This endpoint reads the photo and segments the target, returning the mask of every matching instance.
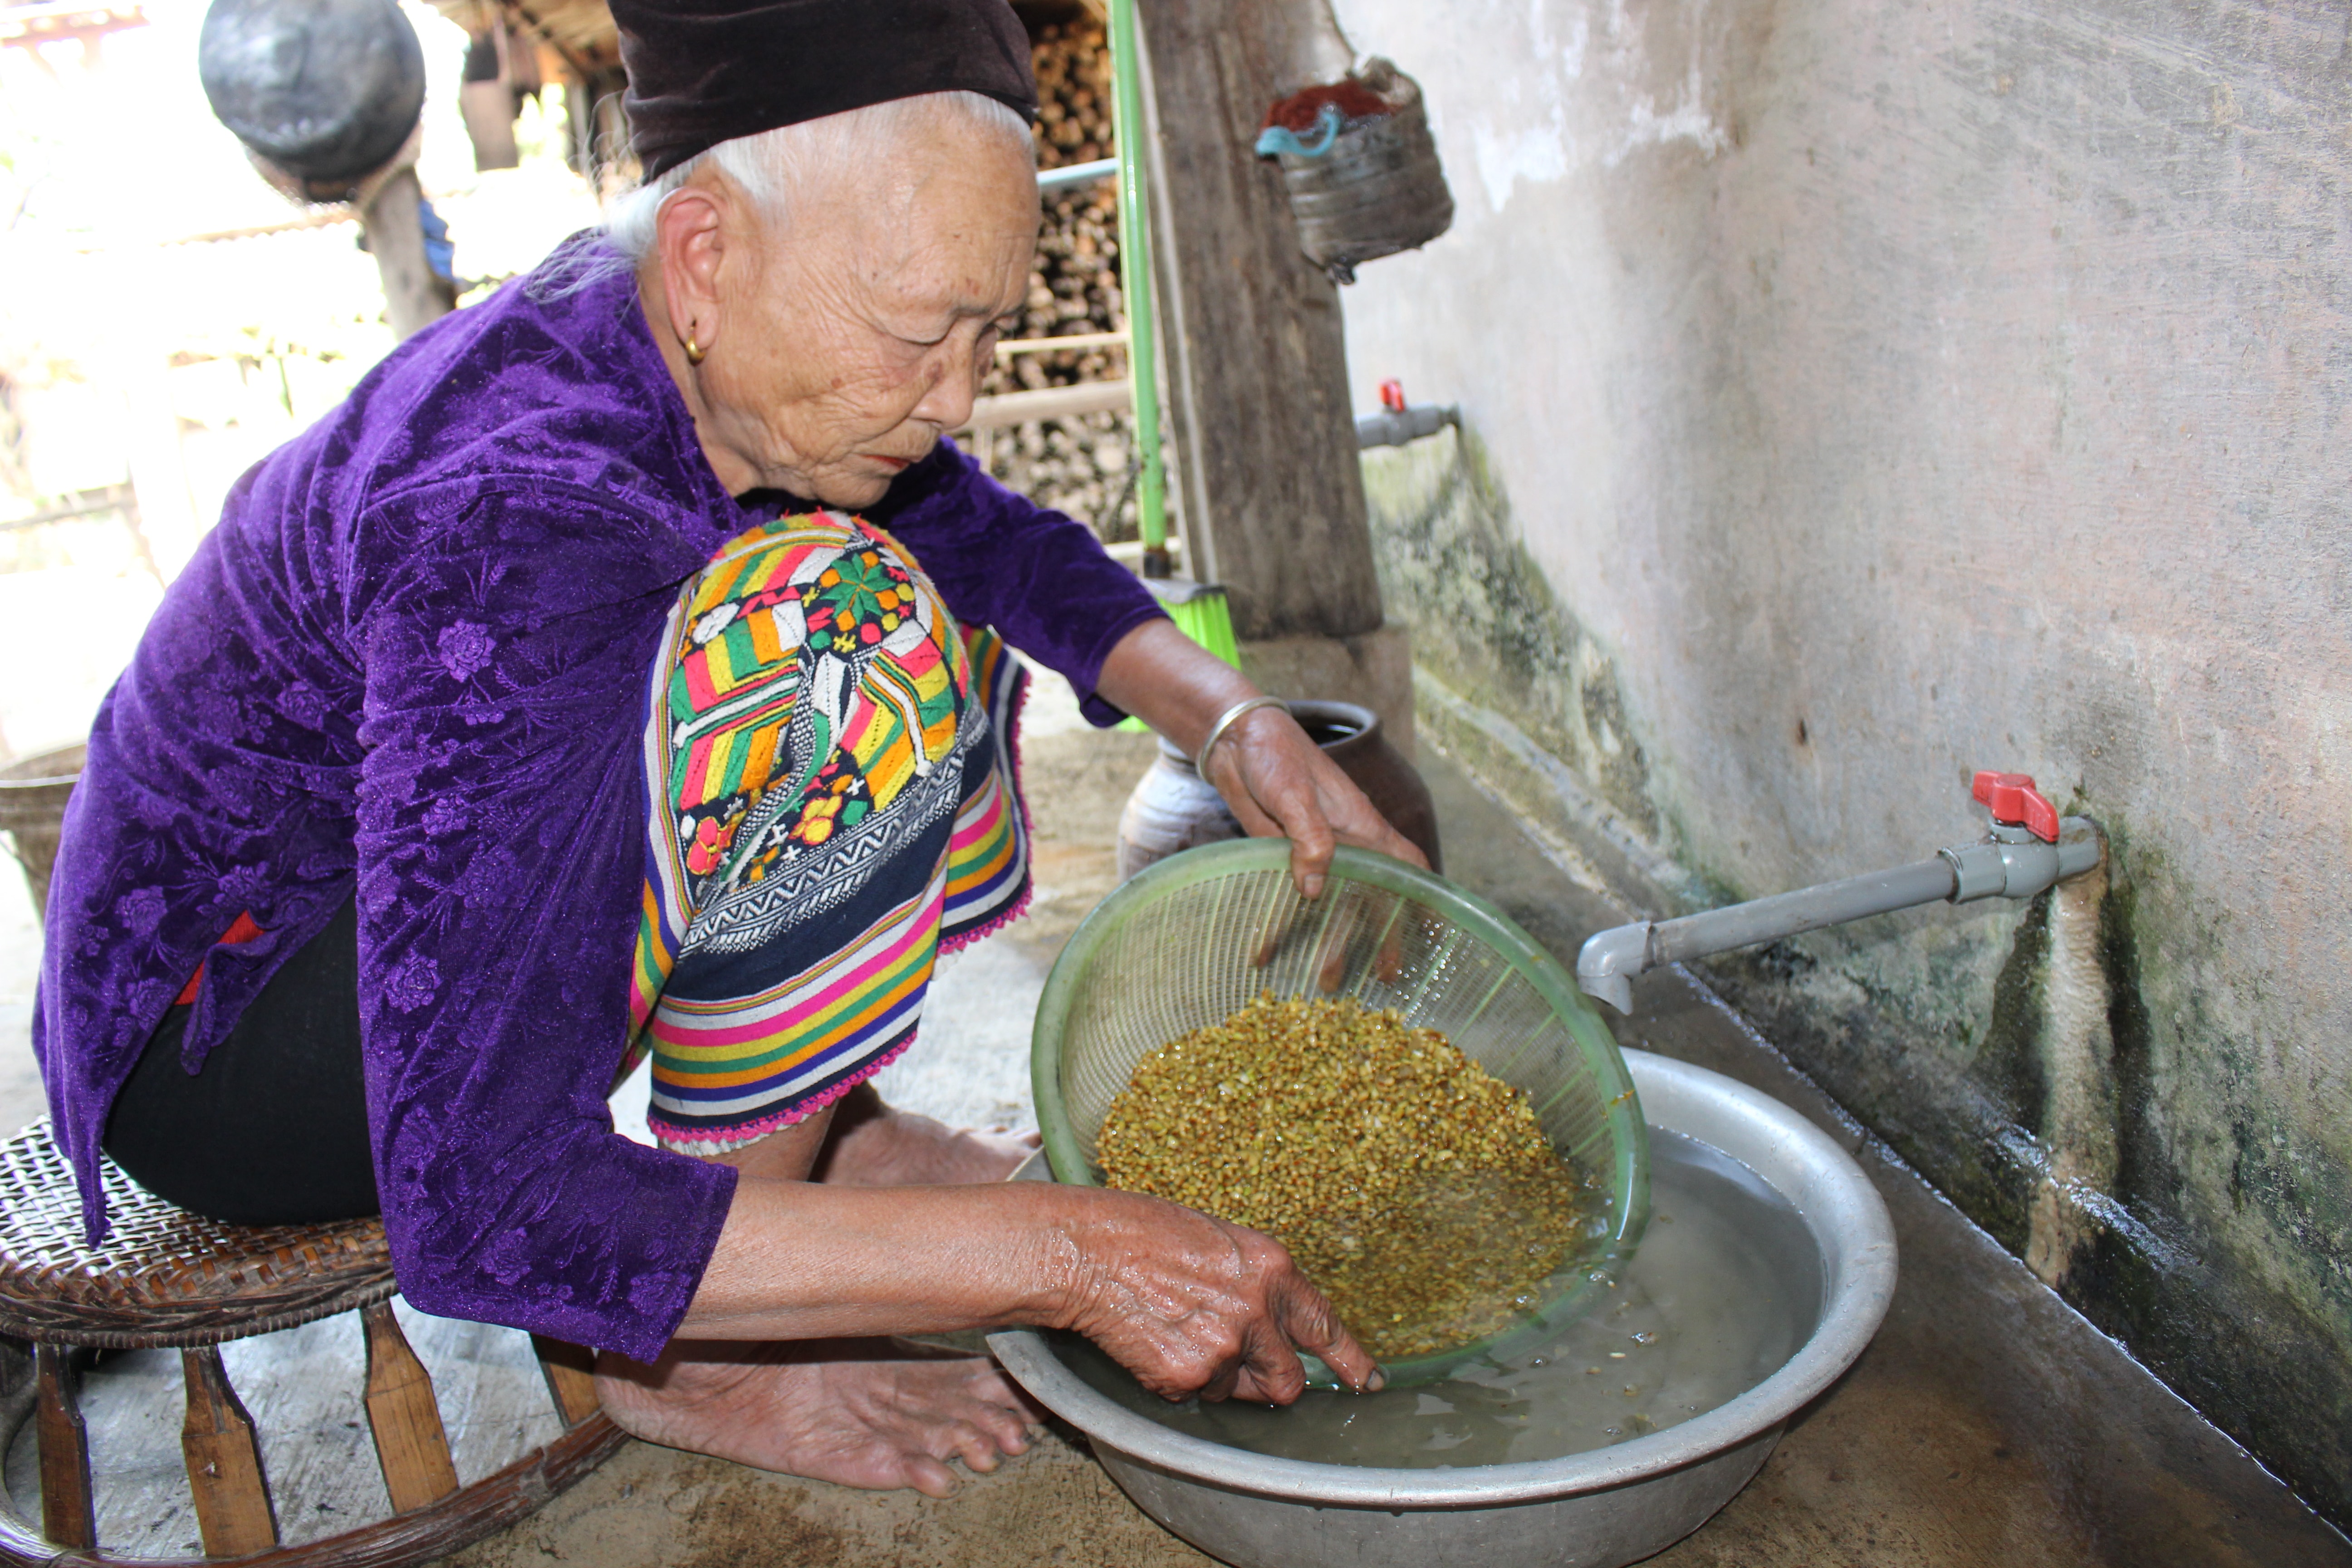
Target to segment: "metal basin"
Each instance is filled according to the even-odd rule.
[[[1098,1394],[1062,1363],[1043,1336],[1025,1329],[992,1334],[989,1345],[1012,1375],[1049,1409],[1086,1432],[1110,1474],[1145,1512],[1202,1550],[1239,1568],[1615,1568],[1654,1553],[1701,1525],[1755,1475],[1791,1415],[1834,1381],[1869,1344],[1896,1284],[1895,1244],[1885,1206],[1860,1168],[1837,1144],[1787,1106],[1721,1075],[1640,1050],[1624,1052],[1648,1123],[1708,1143],[1749,1167],[1800,1212],[1816,1246],[1822,1272],[1822,1317],[1787,1363],[1748,1393],[1685,1424],[1619,1445],[1553,1460],[1441,1470],[1345,1467],[1269,1458],[1176,1433]]]

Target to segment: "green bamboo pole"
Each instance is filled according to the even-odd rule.
[[[1140,465],[1137,493],[1145,577],[1170,577],[1156,343],[1149,214],[1143,176],[1145,121],[1141,99],[1139,37],[1134,0],[1109,0],[1113,77],[1120,263],[1136,437]]]

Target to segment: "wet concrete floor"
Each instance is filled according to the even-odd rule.
[[[1849,1374],[1799,1417],[1756,1481],[1698,1532],[1651,1561],[1675,1568],[1843,1564],[1927,1568],[1982,1564],[2338,1564],[2352,1568],[2352,1546],[1849,1121],[1770,1047],[1686,976],[1668,973],[1636,983],[1637,1013],[1616,1022],[1622,1040],[1723,1071],[1794,1105],[1855,1153],[1890,1205],[1902,1248],[1902,1284],[1879,1338]],[[1156,1567],[1210,1563],[1129,1505],[1072,1433],[1059,1434],[945,1501],[808,1483],[636,1444],[531,1519],[450,1559],[472,1568],[831,1564],[845,1568]],[[943,973],[918,1047],[891,1069],[884,1090],[898,1102],[980,1125],[1025,1121],[1027,1017],[1055,952],[1115,878],[1110,848],[1119,801],[1150,759],[1149,737],[1087,734],[1052,691],[1042,694],[1025,751],[1038,834],[1036,912]],[[1496,900],[1562,959],[1620,912],[1570,879],[1459,770],[1433,753],[1423,763],[1439,802],[1451,875]],[[0,1042],[12,1068],[24,1042]]]

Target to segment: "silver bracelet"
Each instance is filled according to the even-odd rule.
[[[1262,709],[1284,707],[1283,700],[1265,696],[1260,696],[1234,704],[1223,711],[1213,723],[1194,758],[1196,773],[1205,781],[1209,758],[1213,750],[1234,726],[1250,712]]]

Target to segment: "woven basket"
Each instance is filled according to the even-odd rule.
[[[0,770],[0,831],[8,834],[12,851],[25,870],[37,910],[45,910],[47,892],[58,847],[66,805],[83,765],[86,748],[77,745],[22,759]]]

